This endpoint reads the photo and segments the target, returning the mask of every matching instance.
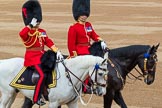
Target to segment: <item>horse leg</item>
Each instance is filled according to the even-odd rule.
[[[25,97],[24,102],[21,108],[32,108],[33,104],[34,105],[32,101],[32,100],[27,97]],[[60,108],[61,108],[61,104],[60,106],[57,107]]]
[[[1,98],[0,108],[6,108],[7,105],[9,101],[13,101],[12,99],[12,95],[8,93],[5,94],[5,93],[0,94],[2,95]],[[10,99],[11,99],[12,100],[10,100]]]
[[[124,101],[124,100],[120,91],[116,91],[115,93],[114,100],[120,107],[121,105],[121,108],[127,108],[127,106]]]
[[[32,100],[25,96],[24,102],[21,108],[32,108],[33,104],[34,105],[32,101]]]
[[[13,103],[17,95],[16,91],[11,97],[11,98],[7,104],[7,107],[5,108],[11,108],[11,106]]]
[[[114,96],[115,92],[114,94],[114,90],[107,88],[106,96],[105,94],[103,98],[104,98],[104,108],[111,108]]]

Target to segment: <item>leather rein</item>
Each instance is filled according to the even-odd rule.
[[[66,75],[66,76],[69,80],[73,86],[74,87],[76,88],[74,85],[70,76],[70,73],[83,84],[83,86],[87,88],[88,87],[90,86],[86,85],[85,85],[83,81],[75,75],[72,71],[68,69],[66,65],[65,65],[63,61],[61,61],[61,62],[65,68],[67,74]],[[100,86],[104,87],[108,85],[104,84],[102,84],[97,82],[97,74],[98,70],[101,70],[106,71],[106,69],[100,68],[98,64],[96,64],[91,75],[92,76],[94,72],[95,74],[95,82],[92,82],[92,79],[91,82],[92,84],[96,86]],[[98,66],[97,67],[97,65],[98,65]]]

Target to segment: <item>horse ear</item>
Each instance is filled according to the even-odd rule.
[[[149,52],[151,54],[155,53],[155,51],[156,53],[158,48],[160,44],[159,42],[156,46],[153,45]]]
[[[105,63],[106,60],[107,62],[108,57],[108,53],[107,51],[104,55],[104,59],[101,64]]]
[[[159,42],[155,47],[156,52],[160,44]]]

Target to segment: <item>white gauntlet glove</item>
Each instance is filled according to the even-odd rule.
[[[35,27],[37,24],[37,19],[35,18],[34,17],[29,25],[31,28]]]
[[[64,58],[60,51],[57,51],[56,57],[58,61],[60,61],[64,59]]]
[[[103,41],[101,41],[101,46],[104,51],[107,47],[106,43]]]

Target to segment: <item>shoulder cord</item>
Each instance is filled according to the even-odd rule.
[[[34,42],[33,43],[29,45],[25,45],[26,42],[27,44],[28,40],[30,43],[29,38],[27,41],[23,42],[26,48],[30,48],[31,47],[36,43],[37,39],[40,34],[40,33],[37,29],[32,35],[29,31],[28,34],[30,37],[31,37],[36,36]],[[32,38],[30,38],[30,39],[31,39]]]

